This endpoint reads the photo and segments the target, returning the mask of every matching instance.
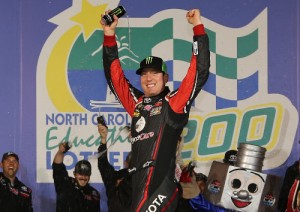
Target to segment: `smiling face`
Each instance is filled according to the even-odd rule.
[[[147,68],[142,71],[140,76],[141,86],[143,90],[146,97],[150,97],[155,96],[162,92],[163,91],[168,80],[168,76],[167,74],[163,74],[162,72],[151,68]]]
[[[14,181],[16,174],[19,168],[19,163],[17,159],[13,156],[8,156],[7,158],[2,161],[1,166],[2,167],[4,176],[5,176],[12,181]]]
[[[84,175],[79,174],[74,172],[74,175],[75,179],[79,186],[83,187],[87,185],[90,179],[90,176]]]

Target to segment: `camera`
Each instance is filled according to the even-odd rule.
[[[66,153],[72,146],[72,143],[69,141],[67,141],[63,143],[65,148],[65,151],[62,153]]]
[[[97,123],[102,125],[106,127],[107,128],[108,128],[105,121],[103,116],[98,116],[97,119]]]

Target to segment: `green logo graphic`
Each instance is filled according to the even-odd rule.
[[[151,64],[153,59],[153,57],[147,57],[146,60],[146,64]]]

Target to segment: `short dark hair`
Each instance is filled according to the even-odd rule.
[[[194,174],[196,175],[196,181],[202,181],[206,183],[207,181],[207,176],[202,173],[198,173]]]

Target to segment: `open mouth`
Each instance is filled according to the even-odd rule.
[[[236,199],[232,197],[231,198],[231,199],[235,206],[239,208],[243,208],[246,207],[252,203],[249,201],[242,200]]]
[[[154,87],[154,84],[147,84],[147,87],[150,88]]]

